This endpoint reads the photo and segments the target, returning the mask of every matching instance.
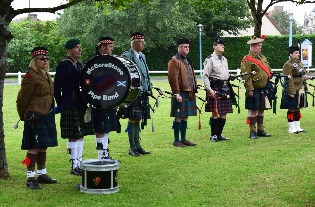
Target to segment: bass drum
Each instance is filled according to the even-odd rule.
[[[141,87],[141,75],[137,66],[131,61],[121,56],[111,55],[101,55],[93,58],[88,61],[85,66],[81,72],[80,79],[80,88],[83,95],[87,102],[96,108],[100,109],[105,108],[124,107],[128,107],[137,97],[140,91]]]

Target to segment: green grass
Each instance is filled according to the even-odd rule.
[[[0,180],[0,200],[1,206],[104,206],[118,207],[145,206],[151,207],[172,206],[188,207],[197,206],[232,206],[287,206],[291,207],[304,206],[315,206],[315,198],[314,159],[315,155],[314,126],[314,108],[310,107],[302,110],[301,128],[307,129],[308,133],[289,134],[285,110],[278,109],[276,115],[269,111],[265,111],[265,126],[267,132],[273,134],[272,138],[249,139],[249,128],[246,122],[247,112],[244,108],[244,89],[241,90],[241,111],[240,115],[234,107],[234,114],[228,114],[224,135],[232,140],[225,142],[213,143],[209,141],[209,127],[208,122],[210,113],[201,114],[202,129],[198,131],[198,117],[189,117],[187,135],[188,139],[199,144],[195,147],[177,148],[172,147],[173,133],[171,128],[173,119],[169,116],[170,108],[170,99],[160,99],[160,106],[152,116],[155,127],[155,132],[151,132],[151,120],[148,121],[148,125],[141,133],[141,143],[145,149],[151,151],[151,155],[136,157],[132,157],[127,154],[129,146],[127,135],[124,131],[128,120],[122,120],[122,134],[110,133],[110,147],[112,157],[121,161],[118,179],[120,189],[117,193],[105,195],[86,194],[74,189],[75,185],[81,183],[80,178],[69,174],[70,168],[69,158],[66,149],[66,140],[59,138],[59,147],[48,148],[47,167],[48,173],[54,178],[58,178],[58,183],[54,185],[42,185],[43,190],[30,190],[25,187],[26,175],[26,168],[19,163],[25,158],[26,152],[20,149],[23,128],[21,122],[18,129],[13,130],[12,126],[18,119],[15,103],[17,93],[20,86],[14,85],[7,85],[4,92],[4,122],[6,150],[10,176],[8,179]],[[95,159],[97,154],[93,135],[85,138],[84,159]],[[153,80],[153,84],[158,87],[169,90],[168,82]],[[56,117],[59,134],[59,114]],[[199,96],[204,97],[204,92],[200,91]],[[202,104],[198,99],[197,103],[200,108]]]

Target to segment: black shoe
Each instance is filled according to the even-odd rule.
[[[129,153],[128,154],[136,157],[141,155],[135,150],[131,149],[129,149]]]
[[[257,136],[262,137],[270,137],[273,135],[269,134],[267,134],[264,130],[262,131],[257,131]]]
[[[222,135],[221,135],[217,137],[219,141],[226,141],[231,139],[225,137]]]
[[[81,169],[78,167],[77,167],[73,169],[72,168],[70,174],[77,175],[77,176],[81,176]]]
[[[41,189],[41,186],[39,184],[37,180],[27,180],[26,185],[26,187],[33,189]]]
[[[255,132],[250,132],[250,138],[253,139],[258,139],[257,133]]]
[[[47,174],[46,176],[38,176],[37,179],[38,183],[53,184],[57,182],[57,180],[55,179],[50,178]]]
[[[214,135],[210,137],[210,141],[213,142],[217,142],[218,140],[217,136],[215,135]]]
[[[112,160],[112,158],[109,154],[109,149],[104,149],[103,156],[102,154],[101,160],[105,159],[109,159]]]
[[[173,144],[173,146],[178,147],[185,147],[187,146],[180,141],[174,141]]]
[[[186,141],[182,142],[184,145],[189,146],[196,146],[197,144],[191,142],[188,140],[184,140]]]
[[[141,147],[138,149],[137,150],[138,153],[143,155],[147,154],[151,154],[151,152],[146,151]]]

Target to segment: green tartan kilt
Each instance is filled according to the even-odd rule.
[[[151,118],[150,113],[150,109],[149,98],[147,97],[143,98],[140,96],[139,96],[126,108],[121,108],[118,112],[119,115],[118,116],[122,118],[126,118],[138,120],[145,119],[149,119]]]
[[[62,109],[61,112],[60,126],[61,130],[61,137],[65,139],[68,138],[68,139],[75,138],[82,138],[87,135],[93,135],[95,134],[93,128],[92,122],[85,123],[84,120],[85,110],[81,108],[69,108],[65,109]]]
[[[182,97],[182,102],[177,102],[175,97],[172,98],[171,103],[171,111],[170,116],[173,117],[181,117],[196,116],[197,114],[196,98],[195,95],[193,99],[189,99],[189,92],[180,92],[180,96]]]
[[[262,88],[260,89],[254,89],[252,98],[251,96],[250,98],[246,93],[245,105],[245,109],[252,110],[266,110],[265,105],[265,97],[267,97],[269,101],[271,108],[272,106],[272,100],[269,94],[269,93],[265,92],[268,90],[266,88]]]
[[[24,150],[32,149],[37,148],[42,148],[53,147],[58,146],[57,135],[55,120],[54,110],[51,109],[46,115],[41,117],[40,119],[38,128],[31,128],[24,122],[23,138],[22,141],[21,149]]]
[[[99,110],[99,109],[92,108],[92,111],[91,116],[94,128],[94,131],[97,133],[108,133],[112,131],[117,131],[118,129],[118,122],[117,118],[116,109],[111,110],[103,109]]]

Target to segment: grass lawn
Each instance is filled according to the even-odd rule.
[[[172,119],[169,115],[170,109],[170,99],[163,98],[147,126],[140,134],[143,148],[153,153],[149,155],[137,157],[128,156],[129,147],[127,135],[124,131],[128,120],[122,120],[122,133],[118,134],[115,132],[110,134],[110,147],[112,157],[121,161],[119,170],[118,182],[121,189],[116,193],[108,195],[86,194],[77,190],[73,187],[81,182],[81,178],[70,174],[70,165],[66,147],[66,140],[59,138],[59,147],[48,148],[47,161],[47,169],[50,176],[59,180],[55,185],[42,185],[43,189],[39,190],[30,190],[25,187],[26,175],[26,168],[19,163],[25,158],[26,152],[20,149],[23,126],[22,122],[17,130],[11,127],[18,119],[15,101],[20,85],[6,85],[4,92],[4,123],[6,151],[10,175],[9,179],[0,179],[0,200],[1,206],[44,206],[69,206],[73,207],[86,206],[130,207],[134,206],[163,207],[178,207],[220,206],[224,207],[255,206],[286,206],[290,207],[305,206],[315,206],[315,181],[314,164],[315,150],[314,109],[310,98],[308,108],[302,110],[301,127],[305,129],[308,133],[289,134],[286,116],[286,110],[279,110],[280,98],[279,96],[277,114],[272,114],[271,110],[265,112],[265,123],[266,131],[274,136],[269,138],[249,139],[249,128],[246,122],[247,112],[244,108],[244,89],[241,89],[241,114],[234,106],[234,114],[228,114],[226,126],[223,132],[224,136],[229,137],[230,141],[214,143],[209,141],[209,121],[210,113],[204,113],[200,115],[202,128],[198,130],[198,117],[189,117],[187,135],[189,140],[198,144],[196,147],[176,148],[172,146],[173,138]],[[93,136],[87,136],[85,140],[83,160],[98,158]],[[166,90],[170,90],[167,82],[153,79],[153,85]],[[60,133],[59,126],[60,115],[56,115],[58,133]],[[153,120],[155,127],[155,133],[150,128]],[[204,98],[205,93],[200,90],[199,95]],[[202,103],[199,99],[196,104],[201,107]],[[282,91],[280,86],[277,91]]]

